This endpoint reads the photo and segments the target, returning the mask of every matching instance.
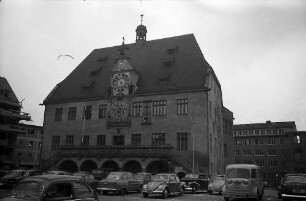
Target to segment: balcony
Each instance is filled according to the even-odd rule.
[[[129,117],[130,118],[123,119],[119,121],[113,121],[109,119],[107,119],[106,125],[107,123],[107,128],[118,128],[131,127],[131,118]]]
[[[61,157],[74,157],[81,158],[85,157],[108,158],[123,158],[130,157],[145,158],[149,157],[168,158],[172,158],[172,151],[173,147],[170,145],[165,145],[161,146],[87,146],[89,147],[83,146],[72,146],[74,147],[60,146],[58,149]]]

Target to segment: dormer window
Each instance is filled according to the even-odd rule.
[[[174,63],[170,61],[166,61],[165,63],[164,61],[164,67],[167,68],[171,68],[173,64]]]
[[[96,60],[98,64],[100,64],[105,63],[108,58],[108,56],[105,56]]]

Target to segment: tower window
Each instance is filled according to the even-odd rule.
[[[152,136],[152,145],[164,145],[165,143],[165,133],[153,133]]]

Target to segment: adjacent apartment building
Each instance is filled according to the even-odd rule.
[[[26,113],[21,112],[22,105],[18,100],[15,94],[6,78],[0,76],[0,169],[7,169],[16,168],[17,166],[14,160],[15,150],[15,146],[17,139],[17,135],[21,135],[26,133],[20,125],[19,121],[24,120],[28,121],[32,118]]]
[[[275,122],[267,121],[264,123],[242,124],[234,125],[234,141],[235,163],[248,164],[255,164],[261,166],[263,171],[263,176],[266,181],[274,186],[278,182],[283,174],[293,172],[305,172],[305,132],[297,132],[295,121],[285,122]]]
[[[44,101],[45,108],[44,131],[42,150],[42,167],[46,169],[62,169],[74,172],[80,170],[90,171],[98,167],[135,172],[145,171],[153,173],[173,171],[182,174],[189,172],[205,172],[211,175],[223,173],[224,167],[223,110],[223,103],[221,86],[212,68],[206,61],[194,35],[190,34],[148,41],[146,37],[147,31],[146,26],[140,24],[136,30],[136,43],[126,44],[123,39],[122,45],[93,50],[63,81],[56,85]]]
[[[41,141],[43,133],[43,127],[41,126],[25,124],[20,124],[20,125],[25,132],[24,134],[20,135],[17,136],[17,141],[15,147],[15,148],[14,162],[20,167],[32,169],[39,168],[40,157],[41,145]]]

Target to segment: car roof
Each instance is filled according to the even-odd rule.
[[[287,173],[289,174],[285,174],[285,176],[306,176],[306,174],[302,173]]]
[[[46,182],[63,181],[80,181],[82,180],[74,176],[66,175],[60,175],[48,174],[50,175],[46,174],[48,175],[42,175],[32,176],[25,179],[22,181],[40,181],[44,182],[48,183]]]
[[[174,173],[159,173],[155,175],[175,175],[176,177],[176,174]]]

